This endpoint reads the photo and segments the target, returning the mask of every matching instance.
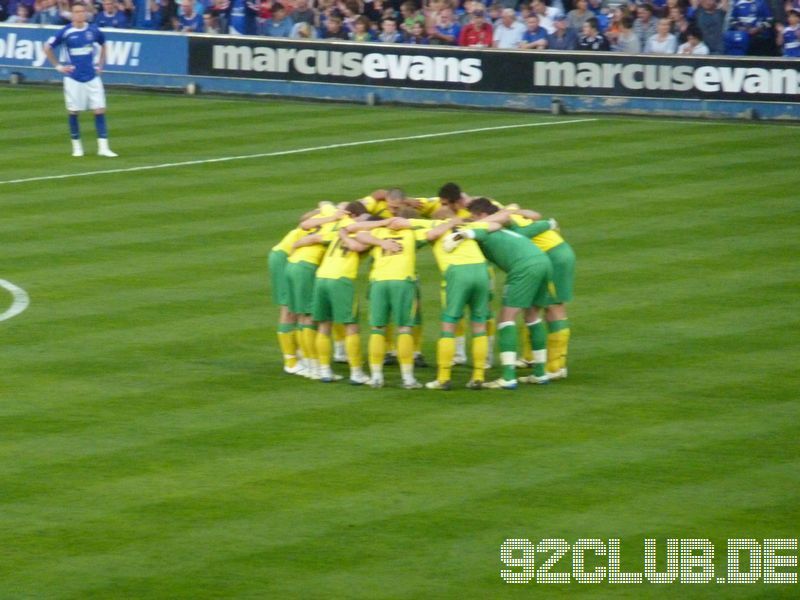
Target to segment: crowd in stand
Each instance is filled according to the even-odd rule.
[[[497,0],[488,6],[476,0],[97,0],[87,3],[94,22],[101,27],[265,36],[300,39],[327,39],[391,43],[428,44],[509,49],[610,51],[652,54],[708,54],[800,57],[800,0],[656,0],[622,3],[605,0]],[[9,23],[64,24],[70,21],[70,0],[0,0],[0,20]]]

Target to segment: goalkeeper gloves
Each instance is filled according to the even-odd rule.
[[[558,222],[553,218],[551,218],[546,221],[548,222],[550,226],[550,230],[558,230],[559,228]]]

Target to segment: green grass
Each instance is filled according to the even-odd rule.
[[[31,308],[0,326],[0,598],[511,598],[547,596],[690,598],[717,595],[734,598],[795,595],[798,586],[506,585],[500,577],[499,547],[505,538],[622,538],[624,569],[641,571],[644,537],[705,537],[717,544],[717,568],[723,571],[727,538],[797,538],[800,494],[800,411],[797,376],[800,281],[796,261],[800,250],[796,127],[601,117],[590,123],[505,130],[154,170],[0,185],[0,275],[30,293]],[[378,187],[401,185],[414,194],[431,195],[446,181],[556,216],[579,257],[569,380],[510,392],[406,393],[393,370],[383,391],[315,383],[283,375],[275,338],[276,308],[269,303],[265,254],[302,213],[320,199],[350,200]],[[349,142],[554,120],[547,115],[336,105],[111,92],[109,124],[117,160],[70,157],[60,93],[56,88],[0,88],[4,140],[0,150],[0,181],[270,152]],[[439,279],[428,250],[421,252],[427,356],[434,357]],[[82,120],[86,150],[94,151],[93,127],[86,114]],[[12,297],[0,288],[0,313]],[[459,387],[470,374],[456,370]]]

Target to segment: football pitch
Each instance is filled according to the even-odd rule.
[[[621,539],[622,571],[642,571],[644,538],[658,539],[661,568],[667,538],[707,538],[716,545],[715,568],[724,576],[726,540],[800,537],[800,337],[800,174],[799,128],[789,125],[361,106],[117,91],[109,93],[109,130],[117,159],[96,158],[91,118],[81,116],[86,158],[71,158],[61,92],[57,87],[0,87],[0,278],[27,292],[28,309],[0,322],[0,598],[602,598],[797,597],[799,585],[505,584],[500,547],[506,539]],[[396,367],[387,368],[387,388],[377,390],[315,382],[282,373],[266,267],[267,252],[318,200],[349,201],[378,188],[401,186],[413,195],[433,195],[446,182],[555,217],[578,256],[568,380],[508,392],[465,390],[470,370],[456,367],[453,392],[403,391]],[[434,363],[440,280],[429,249],[420,250],[426,358]],[[10,290],[0,287],[0,316],[15,303]],[[571,554],[552,569],[571,572]],[[436,377],[430,368],[417,371],[421,382]]]

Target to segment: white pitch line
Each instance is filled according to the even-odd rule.
[[[13,297],[13,302],[10,308],[1,314],[0,315],[0,322],[12,318],[27,309],[30,303],[29,297],[26,291],[10,282],[0,278],[0,287],[3,287],[11,293]]]
[[[341,143],[287,150],[244,155],[195,160],[125,168],[99,170],[80,173],[75,173],[24,178],[0,181],[0,185],[56,180],[100,175],[124,173],[224,162],[260,158],[282,156],[351,147],[403,141],[416,140],[519,128],[561,125],[594,122],[598,118],[588,118],[562,121],[529,123],[476,128],[444,132]]]

